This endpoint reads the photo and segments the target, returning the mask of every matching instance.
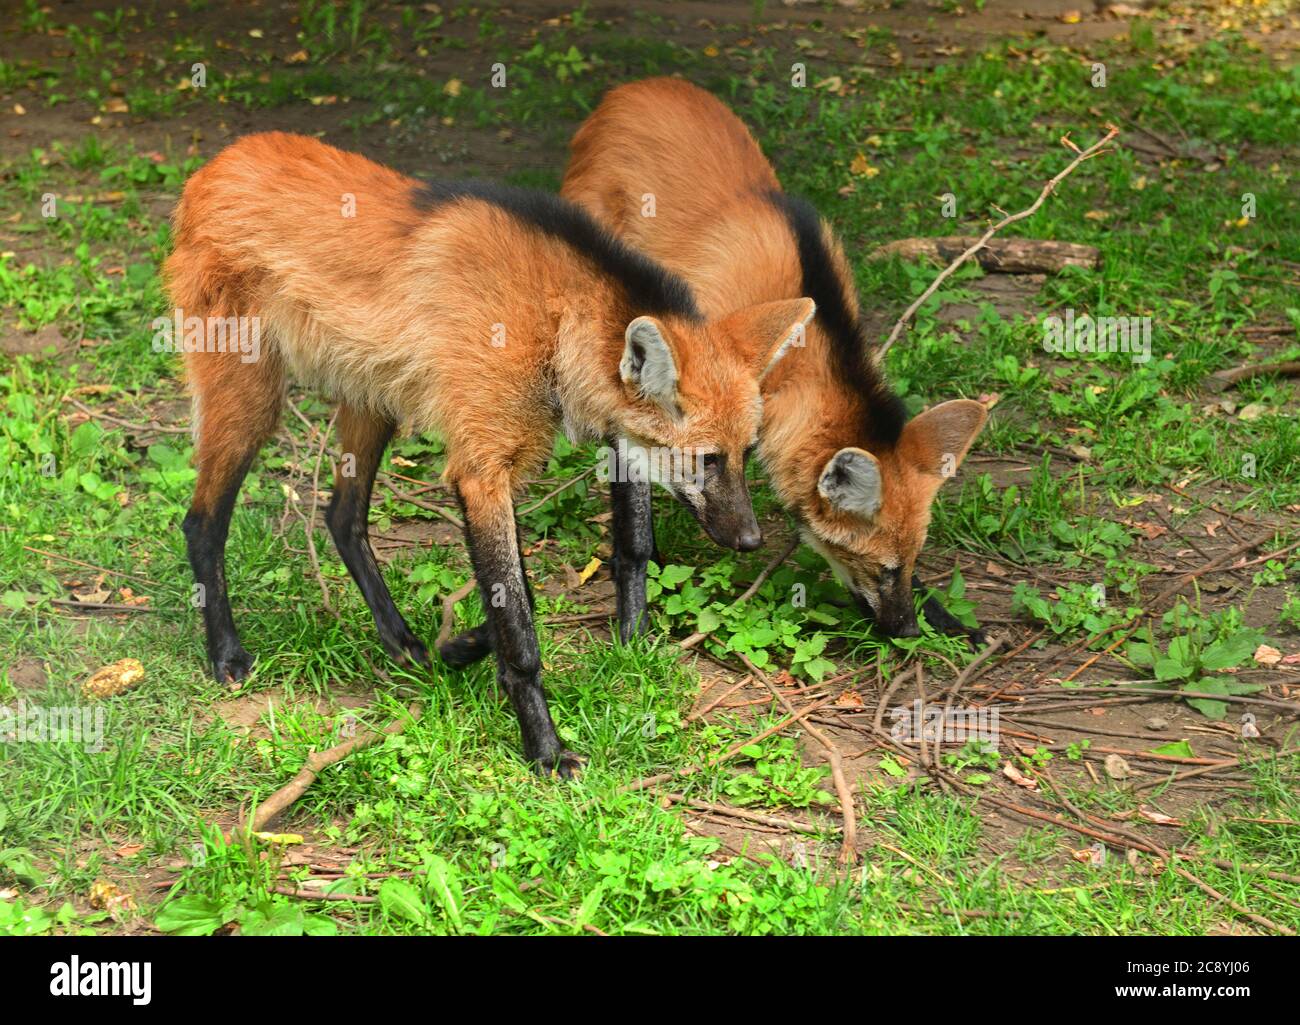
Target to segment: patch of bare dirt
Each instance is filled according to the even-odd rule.
[[[370,707],[372,695],[352,694],[335,687],[328,698],[289,698],[280,686],[223,700],[197,712],[197,724],[203,728],[218,719],[237,732],[254,739],[268,739],[271,735],[269,720],[273,716],[308,708],[323,717],[336,717],[346,714],[347,710],[364,709]]]
[[[36,692],[43,691],[49,683],[49,679],[44,662],[40,659],[20,657],[12,666],[8,667],[8,677],[13,686],[21,692]]]

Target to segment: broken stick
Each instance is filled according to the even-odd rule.
[[[1260,364],[1249,364],[1217,372],[1205,379],[1204,386],[1208,391],[1219,392],[1224,391],[1241,381],[1260,376],[1275,374],[1281,376],[1300,376],[1300,361],[1285,361]]]
[[[887,339],[878,351],[878,358],[883,358],[899,336],[908,322],[946,279],[975,254],[1002,228],[1031,216],[1064,179],[1085,161],[1107,151],[1108,144],[1119,134],[1119,127],[1108,123],[1106,134],[1096,143],[1082,151],[1065,135],[1060,141],[1077,155],[1068,165],[1045,185],[1037,198],[1029,207],[1015,214],[1009,214],[993,225],[978,239],[938,274],[932,282],[908,308],[895,324]]]
[[[323,751],[313,752],[309,755],[303,767],[290,783],[281,788],[258,806],[249,829],[251,833],[261,832],[287,808],[302,796],[324,769],[342,760],[351,754],[389,736],[400,734],[410,722],[418,720],[422,710],[420,704],[414,703],[408,709],[406,718],[396,719],[380,732],[368,731],[360,733],[345,742]]]
[[[974,258],[985,271],[1015,274],[1058,273],[1068,266],[1096,269],[1100,266],[1100,251],[1094,246],[1059,241],[1010,238],[1006,239],[991,239],[976,251]],[[909,238],[888,243],[873,251],[868,258],[874,260],[897,256],[907,261],[929,259],[942,264],[950,263],[980,241],[974,237],[950,236],[934,238]]]

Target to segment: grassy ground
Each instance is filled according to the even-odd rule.
[[[959,14],[909,2],[878,11],[715,3],[689,15],[655,3],[637,15],[527,3],[502,11],[307,1],[283,14],[211,3],[66,12],[29,3],[0,43],[0,606],[0,703],[10,709],[79,706],[103,713],[103,743],[0,742],[0,931],[336,932],[1156,933],[1277,932],[1300,928],[1300,813],[1294,756],[1300,659],[1275,660],[1300,651],[1300,442],[1295,381],[1264,375],[1212,394],[1206,376],[1236,364],[1297,358],[1300,210],[1295,202],[1300,118],[1295,19],[1278,5],[1186,4],[1135,22],[1057,19],[1052,3]],[[1123,129],[1118,150],[1080,168],[1022,232],[1099,246],[1102,268],[1042,278],[959,272],[888,356],[892,380],[914,409],[961,394],[993,405],[990,427],[938,506],[922,577],[1007,642],[963,683],[960,700],[1002,712],[999,748],[946,744],[938,760],[874,727],[889,710],[943,694],[974,654],[951,637],[888,641],[860,622],[815,554],[800,548],[744,604],[732,605],[792,533],[768,492],[755,491],[768,550],[742,557],[709,547],[687,515],[661,501],[654,639],[622,647],[607,637],[612,586],[591,561],[609,556],[604,499],[589,472],[596,453],[561,443],[524,509],[552,709],[564,741],[592,758],[576,784],[538,781],[519,760],[515,718],[496,692],[491,666],[410,673],[385,661],[367,611],[322,528],[329,485],[329,406],[301,392],[246,483],[227,552],[237,618],[258,669],[234,691],[208,677],[179,527],[192,488],[188,412],[174,359],[150,349],[169,214],[185,176],[238,133],[273,128],[309,131],[422,176],[484,175],[555,188],[568,135],[612,82],[677,72],[723,95],[754,129],[788,187],[816,201],[852,253],[863,303],[881,337],[935,269],[865,257],[874,246],[903,236],[978,233],[996,209],[1020,210],[1069,158],[1059,136],[1090,144],[1111,120]],[[469,577],[435,438],[396,444],[372,509],[372,531],[392,593],[419,635],[437,635],[444,599]],[[1045,353],[1042,317],[1064,311],[1152,318],[1152,360]],[[241,814],[288,782],[312,752],[399,720],[405,730],[325,771],[276,828],[290,835],[226,843]],[[740,662],[743,654],[797,710],[831,697],[808,721],[838,748],[855,795],[857,865],[837,866],[842,820],[821,746],[798,724],[755,741],[788,714]],[[122,695],[83,705],[78,687],[92,671],[126,657],[144,664],[145,681]],[[482,619],[472,597],[456,607],[457,627]],[[691,654],[677,643],[701,626],[715,631]],[[807,66],[807,87],[791,87],[793,63]],[[509,86],[488,84],[499,60]]]

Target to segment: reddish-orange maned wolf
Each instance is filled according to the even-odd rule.
[[[644,253],[685,277],[708,316],[756,303],[807,294],[816,302],[818,313],[806,332],[806,348],[785,361],[761,382],[764,408],[758,453],[779,497],[799,522],[804,539],[824,556],[865,612],[891,636],[915,636],[919,631],[913,598],[915,562],[925,540],[935,494],[964,457],[987,418],[983,405],[970,399],[945,402],[909,420],[869,351],[851,271],[835,236],[810,205],[783,192],[774,171],[743,123],[716,97],[684,81],[660,77],[614,88],[575,134],[562,191]],[[965,628],[932,597],[921,610],[934,628],[957,633]],[[968,632],[976,644],[983,640],[979,630]]]
[[[253,352],[187,329],[183,347],[193,405],[198,481],[184,527],[191,564],[202,593],[209,659],[217,679],[239,680],[253,663],[233,627],[223,553],[236,496],[251,462],[278,422],[288,378],[319,389],[338,400],[339,461],[326,520],[340,553],[373,613],[382,640],[394,657],[424,663],[428,655],[393,603],[366,537],[370,493],[383,452],[398,425],[440,434],[448,446],[445,476],[456,493],[487,620],[484,642],[497,652],[497,676],[519,717],[525,754],[543,773],[574,774],[581,762],[556,736],[540,681],[540,659],[513,500],[548,459],[558,427],[574,438],[601,439],[622,453],[666,450],[696,459],[698,470],[665,481],[719,544],[750,551],[762,541],[745,484],[744,459],[757,440],[761,411],[759,380],[783,356],[815,311],[810,299],[791,297],[705,320],[683,280],[634,251],[573,204],[543,193],[474,183],[427,185],[308,137],[272,133],[245,137],[222,152],[187,181],[174,221],[175,246],[164,272],[177,323],[253,322],[260,342]],[[635,554],[618,569],[619,626],[625,637],[643,625],[650,494],[646,476],[620,463],[612,481],[615,537]],[[467,660],[453,643],[442,654],[455,665]]]

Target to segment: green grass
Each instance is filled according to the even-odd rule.
[[[4,744],[0,783],[0,881],[22,887],[16,904],[0,901],[0,932],[115,928],[81,899],[93,882],[177,863],[140,909],[169,931],[206,932],[236,921],[244,932],[991,933],[1203,933],[1240,919],[1185,880],[1112,854],[1099,866],[1075,859],[1086,838],[1042,823],[991,836],[986,807],[916,781],[866,786],[858,796],[863,863],[850,874],[836,869],[837,836],[782,835],[773,854],[757,832],[732,850],[628,782],[709,759],[783,717],[776,706],[686,723],[700,680],[669,638],[616,645],[575,627],[541,628],[548,693],[562,739],[592,759],[579,783],[538,781],[519,760],[517,728],[486,663],[465,672],[406,672],[384,661],[367,609],[322,530],[314,538],[337,618],[324,612],[300,517],[320,440],[291,415],[246,482],[227,549],[237,622],[258,667],[236,697],[207,677],[179,526],[194,480],[187,434],[155,434],[145,446],[108,420],[69,425],[73,399],[127,421],[172,424],[187,414],[173,358],[150,350],[148,324],[164,307],[156,273],[169,236],[150,199],[175,195],[198,158],[140,151],[84,134],[3,162],[0,206],[22,212],[0,270],[6,330],[54,327],[88,343],[59,358],[4,358],[0,388],[0,704],[74,705],[85,675],[124,656],[142,659],[147,681],[106,704],[108,750],[94,754],[75,744]],[[119,83],[134,115],[160,123],[229,106],[265,119],[325,95],[350,99],[344,134],[398,125],[417,136],[433,123],[524,134],[556,155],[554,172],[521,167],[514,180],[556,185],[561,143],[610,82],[678,70],[727,97],[758,134],[789,188],[812,197],[842,233],[867,310],[897,312],[932,279],[933,269],[864,259],[871,246],[907,235],[978,233],[995,207],[1021,209],[1069,158],[1059,135],[1091,143],[1105,121],[1136,122],[1211,155],[1155,166],[1124,147],[1081,168],[1022,231],[1099,245],[1102,269],[1048,278],[1025,320],[978,301],[976,270],[956,274],[889,357],[891,378],[913,408],[960,395],[1000,394],[981,454],[1083,445],[1089,454],[1065,475],[1042,455],[1009,487],[972,465],[942,496],[930,536],[935,550],[1024,569],[1015,613],[1065,644],[1137,618],[1137,585],[1158,569],[1141,547],[1134,498],[1171,482],[1232,508],[1280,515],[1300,500],[1295,383],[1262,377],[1237,389],[1238,408],[1259,404],[1257,418],[1204,412],[1203,377],[1250,357],[1249,324],[1300,322],[1295,297],[1296,184],[1297,72],[1271,69],[1234,39],[1208,43],[1156,71],[1157,42],[1110,44],[1108,88],[1093,90],[1077,53],[997,47],[929,71],[841,70],[851,93],[790,89],[784,51],[750,48],[745,66],[670,42],[629,37],[582,14],[520,47],[496,22],[467,38],[468,11],[403,13],[395,26],[362,3],[304,2],[298,15],[304,67],[256,54],[211,70],[207,89],[181,91],[141,67],[117,77],[122,28],[99,18],[68,30],[74,59],[54,69],[23,61],[0,62],[0,88],[34,87],[28,106],[105,102]],[[703,649],[735,666],[737,653],[810,684],[873,663],[890,680],[916,657],[934,674],[971,658],[965,642],[933,635],[893,642],[864,627],[816,556],[802,549],[743,606],[731,606],[770,556],[722,554],[661,497],[659,539],[667,559],[650,588],[660,635],[714,629]],[[1295,833],[1230,817],[1300,819],[1293,759],[1257,763],[1234,801],[1193,809],[1182,837],[1205,883],[1278,922],[1297,925],[1297,887],[1209,861],[1300,872]],[[322,773],[280,829],[304,834],[315,849],[357,851],[336,889],[374,902],[304,902],[273,892],[284,851],[270,840],[226,845],[222,830],[356,724],[384,727],[416,703],[422,712],[402,733]],[[690,798],[786,816],[830,804],[825,774],[781,734],[673,784]],[[1241,653],[1213,648],[1248,636],[1239,612],[1192,599],[1121,649],[1137,676],[1216,687]],[[602,493],[583,480],[524,517],[536,580],[559,580],[603,551]],[[1038,313],[1066,308],[1153,318],[1152,362],[1044,353]],[[394,558],[384,575],[417,635],[437,635],[441,598],[469,576],[462,547],[433,545]],[[458,92],[413,55],[473,49],[475,67],[509,57],[510,89],[465,72]],[[1299,563],[1290,552],[1268,571],[1292,598],[1258,635],[1286,649],[1300,627]],[[104,590],[109,603],[147,594],[150,612],[73,619],[54,600]],[[594,452],[560,442],[536,497],[591,466]],[[424,437],[394,447],[430,483],[441,469],[442,445]],[[1068,797],[1083,809],[1132,810],[1133,802],[1084,780]],[[375,529],[438,515],[388,496],[371,517]],[[212,712],[237,697],[263,707],[253,734]],[[954,612],[976,608],[959,572],[941,588]],[[18,659],[43,661],[47,683],[18,691]],[[209,52],[197,37],[177,42],[177,68]],[[541,597],[540,614],[582,613],[586,605]],[[52,16],[29,3],[22,28],[39,32]],[[37,215],[44,193],[64,195],[57,220]],[[977,314],[948,324],[942,310],[975,299]],[[1238,228],[1242,193],[1256,196],[1257,216]],[[323,425],[329,407],[306,397],[304,415]],[[939,195],[955,194],[959,216],[942,218]],[[482,618],[471,598],[457,625]],[[109,572],[35,554],[41,548]],[[853,173],[859,152],[878,175]],[[877,751],[864,763],[892,775]],[[758,490],[760,515],[777,507]]]

